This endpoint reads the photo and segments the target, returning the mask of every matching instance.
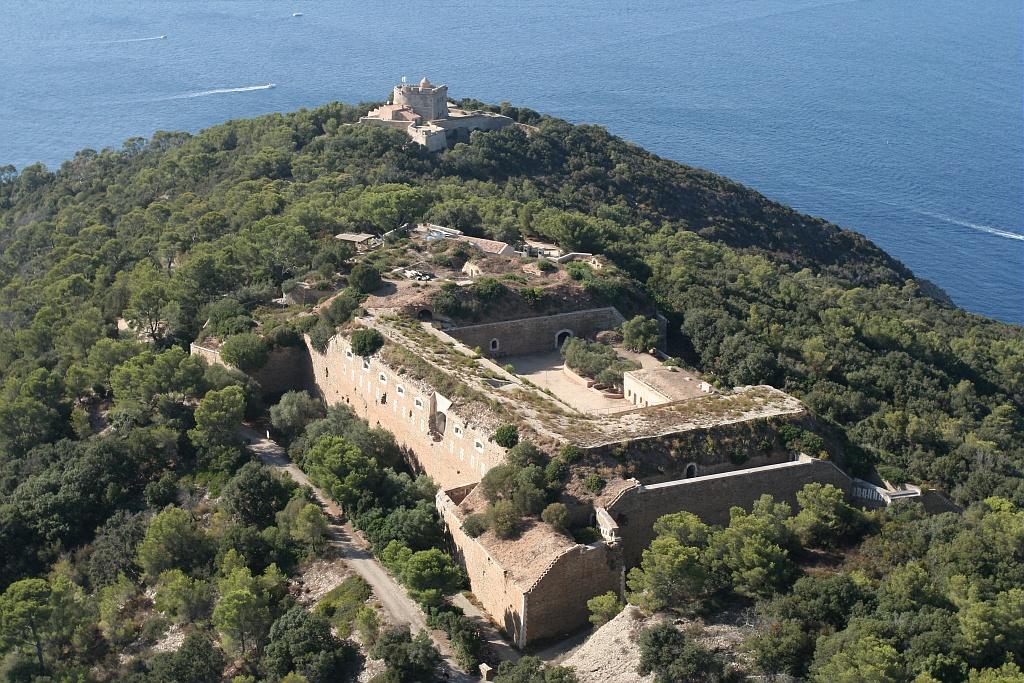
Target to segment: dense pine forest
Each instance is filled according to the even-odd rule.
[[[815,520],[765,505],[713,534],[688,518],[666,522],[656,543],[667,558],[690,557],[693,565],[669,582],[723,572],[716,546],[754,535],[801,563],[751,588],[748,575],[696,586],[685,595],[650,588],[670,563],[652,549],[631,583],[632,598],[647,610],[710,611],[733,599],[755,606],[764,629],[749,645],[757,670],[830,680],[1018,680],[1024,657],[1024,331],[965,311],[860,235],[783,207],[725,178],[657,157],[594,126],[577,126],[508,105],[493,108],[523,123],[431,155],[398,131],[351,125],[369,106],[334,105],[228,123],[195,134],[163,132],[100,152],[84,149],[54,172],[40,165],[0,171],[0,441],[0,670],[7,680],[222,680],[338,680],[351,673],[359,657],[348,635],[360,626],[408,661],[379,680],[415,680],[425,644],[348,617],[302,609],[287,594],[288,579],[320,552],[325,522],[306,492],[249,461],[234,432],[240,420],[266,411],[249,376],[188,356],[188,343],[205,334],[241,335],[258,327],[269,344],[295,344],[302,326],[273,313],[271,302],[304,280],[332,283],[353,256],[332,237],[340,231],[381,233],[421,219],[508,242],[534,235],[575,250],[603,253],[670,320],[669,351],[726,385],[769,383],[799,396],[817,417],[845,467],[858,474],[937,487],[966,511],[928,517],[913,506],[867,516],[819,495]],[[341,413],[322,415],[311,405],[291,436],[301,457],[338,439],[375,463],[380,509],[420,510],[424,538],[432,538],[428,489],[401,470],[387,437]],[[654,633],[648,669],[664,680],[702,680],[730,674],[705,667],[695,646]],[[622,294],[622,279],[580,273],[585,289],[611,301]],[[569,680],[567,672],[507,672],[505,680]],[[149,651],[170,628],[188,634],[175,651]],[[689,657],[697,668],[668,666]]]

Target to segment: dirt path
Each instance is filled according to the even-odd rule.
[[[292,479],[302,485],[309,486],[329,517],[328,535],[331,545],[337,548],[347,565],[369,583],[390,622],[400,625],[408,625],[413,634],[425,629],[449,663],[448,681],[473,681],[453,665],[451,647],[436,637],[427,626],[422,611],[406,592],[375,559],[349,523],[337,524],[342,518],[342,512],[338,505],[313,484],[302,470],[288,459],[283,447],[246,425],[238,430],[248,447],[262,462],[276,469],[287,472]]]

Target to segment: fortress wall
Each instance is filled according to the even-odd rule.
[[[278,347],[269,352],[265,366],[249,374],[260,386],[262,396],[276,395],[292,390],[309,390],[313,388],[313,376],[309,355],[303,346],[297,347]],[[224,361],[218,349],[207,347],[193,342],[190,347],[190,353],[201,357],[211,364],[219,364],[229,367],[234,367]]]
[[[643,550],[647,548],[654,537],[653,524],[660,516],[681,511],[687,511],[697,515],[707,524],[726,524],[729,520],[729,509],[735,505],[749,510],[752,503],[763,494],[767,493],[796,507],[795,495],[806,483],[817,482],[832,484],[848,493],[851,485],[850,478],[831,463],[801,455],[800,460],[758,468],[649,485],[640,485],[628,490],[607,506],[607,511],[618,525],[623,547],[623,557],[626,568],[638,565]]]
[[[621,556],[617,547],[610,547],[602,541],[591,545],[578,545],[568,550],[556,559],[548,570],[526,594],[526,627],[525,642],[529,643],[561,637],[576,631],[588,623],[589,614],[587,600],[610,591],[621,595],[622,573]]]
[[[465,568],[469,577],[472,592],[486,610],[502,627],[518,646],[522,647],[524,594],[501,565],[491,556],[483,546],[463,531],[460,519],[456,511],[456,505],[443,490],[437,493],[436,504],[453,544],[454,554]]]
[[[450,336],[462,342],[471,348],[479,347],[485,356],[494,357],[550,352],[557,349],[556,338],[560,331],[569,330],[575,336],[591,337],[598,332],[618,327],[624,320],[620,313],[613,307],[606,307],[533,318],[452,328],[444,331]],[[498,350],[491,350],[492,339],[498,339]]]
[[[490,433],[474,423],[471,417],[446,408],[448,402],[440,395],[418,381],[406,376],[382,362],[378,355],[365,359],[351,352],[347,338],[336,336],[330,340],[326,353],[322,354],[313,349],[309,351],[316,388],[327,404],[345,403],[373,427],[380,427],[392,433],[399,445],[414,455],[417,466],[445,490],[478,482],[490,468],[504,462],[505,450],[490,440]],[[435,436],[430,430],[439,406],[446,415],[444,435]]]

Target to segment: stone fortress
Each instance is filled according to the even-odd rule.
[[[778,433],[783,424],[813,426],[813,420],[798,399],[767,385],[718,390],[694,371],[664,364],[661,350],[640,354],[615,349],[641,367],[624,373],[621,394],[598,385],[565,366],[558,349],[570,338],[607,339],[626,319],[616,307],[591,300],[571,290],[572,280],[562,266],[578,260],[597,273],[609,267],[600,255],[562,252],[557,246],[530,240],[516,246],[473,237],[440,225],[403,226],[403,261],[347,327],[330,339],[323,353],[311,347],[275,350],[257,377],[267,394],[302,388],[315,392],[328,404],[345,404],[368,423],[391,432],[413,466],[439,484],[435,502],[448,534],[452,552],[466,569],[475,599],[518,647],[560,638],[587,624],[587,599],[610,591],[623,595],[626,575],[652,540],[654,520],[665,514],[688,510],[711,524],[727,523],[731,506],[749,507],[763,492],[795,505],[795,494],[810,481],[833,484],[865,506],[883,506],[899,498],[921,496],[918,489],[895,491],[850,477],[830,461],[787,451]],[[464,529],[466,518],[488,507],[478,485],[490,469],[505,462],[507,451],[493,440],[497,428],[508,423],[550,455],[571,444],[582,453],[559,500],[569,507],[571,525],[597,529],[584,543],[531,518],[515,539],[500,539],[491,530],[474,537]],[[445,285],[468,286],[481,276],[502,277],[554,291],[554,306],[530,311],[506,302],[480,320],[453,319],[436,310],[435,296]],[[446,88],[424,81],[418,86],[397,86],[393,103],[370,113],[373,126],[399,122],[414,135],[434,135],[426,124],[459,119],[447,105]],[[349,341],[352,329],[376,328],[386,341],[370,358],[354,354]],[[463,263],[442,268],[430,255],[455,242],[473,254]],[[221,363],[214,344],[193,344],[192,352]],[[596,491],[582,485],[585,473],[602,473],[602,487]],[[389,248],[381,242],[344,234],[339,239],[355,239],[368,250]],[[496,127],[508,125],[489,115],[479,115]],[[666,320],[658,316],[663,340]],[[435,271],[424,279],[423,267]]]
[[[418,85],[404,83],[395,86],[389,103],[372,110],[365,116],[360,118],[359,124],[390,127],[404,130],[412,140],[432,151],[442,150],[461,140],[467,140],[473,130],[499,130],[515,123],[511,118],[491,112],[462,110],[449,105],[447,95],[448,85],[433,85],[425,76]]]

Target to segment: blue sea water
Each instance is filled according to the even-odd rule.
[[[81,147],[101,148],[160,130],[194,130],[225,120],[342,101],[382,100],[400,75],[448,82],[452,96],[512,102],[578,122],[596,123],[666,157],[726,174],[786,204],[865,234],[969,310],[1019,324],[1024,323],[1024,65],[1022,50],[1023,9],[1020,0],[651,0],[639,3],[605,0],[479,0],[363,2],[344,0],[106,0],[98,3],[24,0],[6,4],[0,26],[0,163],[58,165]]]

